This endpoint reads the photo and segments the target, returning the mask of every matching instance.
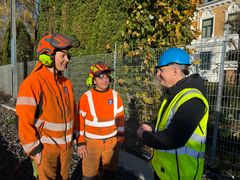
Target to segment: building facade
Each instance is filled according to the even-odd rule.
[[[198,11],[195,15],[194,19],[193,28],[200,30],[200,35],[198,39],[192,42],[191,47],[194,51],[193,58],[193,62],[195,62],[192,71],[196,71],[201,74],[203,78],[211,82],[218,82],[220,73],[220,63],[224,63],[224,69],[226,77],[227,82],[231,84],[235,84],[237,80],[236,75],[238,72],[239,60],[239,51],[240,21],[240,0],[204,0],[202,4],[198,9]]]

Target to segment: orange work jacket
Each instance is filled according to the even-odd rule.
[[[77,143],[84,143],[84,137],[95,139],[105,139],[113,137],[117,135],[124,135],[124,111],[121,97],[119,95],[115,90],[109,89],[105,92],[101,92],[91,89],[86,92],[80,97],[79,104],[79,117],[77,122],[80,122],[77,124],[76,131]]]
[[[46,66],[38,63],[31,74],[23,81],[19,89],[16,107],[16,112],[18,116],[18,122],[19,138],[25,152],[30,155],[34,155],[37,154],[37,150],[41,147],[50,151],[63,151],[71,147],[72,143],[73,128],[74,122],[75,100],[74,102],[73,88],[71,82],[63,76],[55,80],[53,73],[48,70]]]

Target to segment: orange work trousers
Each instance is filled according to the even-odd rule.
[[[72,153],[72,148],[70,148],[62,152],[55,152],[47,151],[44,149],[43,148],[41,161],[39,165],[36,165],[36,163],[34,160],[34,165],[37,171],[38,177],[39,180],[68,180],[69,178],[69,172],[71,163]]]
[[[106,140],[93,139],[85,138],[86,145],[87,147],[87,157],[84,157],[82,161],[82,168],[83,176],[86,177],[95,177],[98,175],[98,171],[100,162],[100,160],[102,161],[103,169],[108,171],[115,172],[117,171],[118,165],[119,146],[117,142],[117,137],[111,137],[113,138],[105,139]]]

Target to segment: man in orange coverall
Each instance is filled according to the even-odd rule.
[[[76,106],[74,101],[73,88],[71,83],[63,74],[70,60],[69,48],[79,46],[79,41],[71,37],[61,34],[52,34],[41,37],[43,38],[39,42],[37,50],[38,56],[38,61],[32,72],[22,83],[19,90],[16,106],[16,110],[19,120],[18,119],[19,138],[25,152],[30,156],[33,161],[33,165],[36,170],[38,175],[38,179],[43,180],[57,180],[61,179],[66,180],[69,178],[69,172],[72,153],[73,129]]]
[[[122,99],[116,91],[109,88],[109,83],[112,79],[111,73],[113,70],[105,64],[101,62],[92,65],[89,71],[89,76],[87,80],[87,85],[92,88],[86,92],[80,97],[79,104],[79,116],[76,127],[78,130],[77,135],[78,155],[83,158],[82,162],[83,180],[96,179],[99,177],[98,172],[100,159],[103,167],[103,180],[114,179],[118,166],[118,160],[119,148],[124,139],[124,113]]]

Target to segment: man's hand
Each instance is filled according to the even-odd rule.
[[[41,163],[42,156],[42,152],[39,153],[34,156],[31,156],[33,160],[34,159],[38,165]]]
[[[79,157],[82,158],[87,157],[87,149],[86,145],[81,145],[80,147],[79,145],[77,149]]]
[[[144,124],[140,125],[140,126],[137,130],[138,137],[142,139],[142,135],[144,131],[148,131],[152,132],[152,127],[146,124]]]

